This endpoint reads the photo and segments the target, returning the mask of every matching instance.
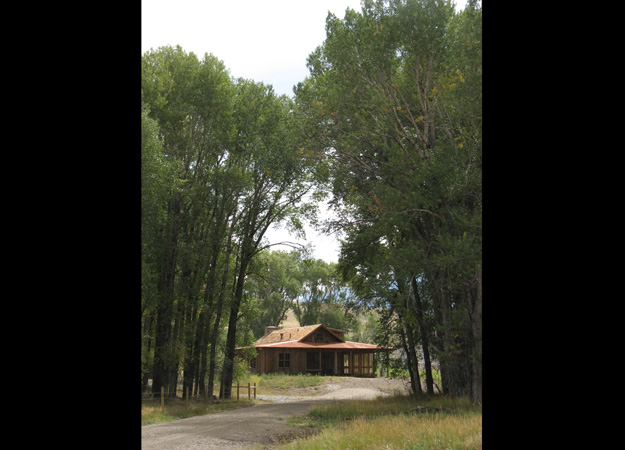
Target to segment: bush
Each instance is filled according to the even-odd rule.
[[[396,358],[390,357],[389,378],[393,378],[405,380],[409,378],[410,374],[402,358]]]

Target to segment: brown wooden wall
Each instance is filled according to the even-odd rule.
[[[303,373],[313,373],[333,375],[375,376],[373,370],[374,352],[367,350],[352,350],[348,351],[338,350],[321,350],[274,348],[259,348],[254,370],[258,373],[288,373],[292,374]],[[288,354],[289,367],[280,367],[280,353]],[[309,367],[308,361],[319,363],[317,368]],[[307,355],[317,353],[319,356]]]

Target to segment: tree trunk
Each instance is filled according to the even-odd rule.
[[[406,304],[401,300],[405,297],[400,291],[396,297],[397,307],[396,309],[401,323],[404,339],[406,346],[405,348],[406,352],[409,371],[411,378],[413,393],[417,394],[422,392],[418,367],[418,361],[415,348],[413,333],[407,319],[409,311]]]
[[[207,334],[207,324],[210,313],[203,309],[200,313],[198,319],[193,347],[192,366],[193,373],[192,378],[194,381],[192,388],[193,396],[204,395],[204,389],[203,382],[200,381],[200,368],[201,360],[205,357],[205,353],[203,350],[205,340],[206,341],[205,337]]]
[[[228,235],[226,246],[226,251],[221,281],[217,303],[217,308],[214,326],[212,330],[210,349],[208,383],[207,389],[208,395],[212,398],[214,388],[215,374],[215,367],[217,340],[219,335],[220,323],[225,299],[225,295],[229,271],[229,264],[233,250],[232,243],[232,239],[236,224],[239,218],[233,211],[233,215]],[[238,194],[234,204],[238,205]]]
[[[251,259],[252,253],[244,248],[242,251],[241,262],[238,274],[237,282],[233,300],[231,304],[225,353],[224,356],[224,365],[222,373],[222,385],[221,392],[223,392],[223,398],[230,399],[230,394],[233,378],[235,349],[236,343],[236,331],[239,312],[243,294],[243,288],[248,265]]]
[[[440,307],[442,321],[440,325],[443,336],[443,346],[440,359],[441,367],[441,376],[443,387],[443,392],[453,398],[465,395],[469,395],[471,370],[470,356],[466,346],[470,346],[470,335],[469,324],[467,320],[466,301],[459,293],[444,289],[440,289],[441,298]],[[452,299],[454,304],[452,308]]]
[[[442,394],[449,394],[449,383],[450,363],[447,350],[449,339],[449,325],[447,321],[448,313],[448,294],[446,290],[442,288],[439,288],[436,297],[435,306],[436,304],[435,314],[437,317],[437,335],[439,347],[438,352],[439,358]]]
[[[210,313],[205,320],[204,331],[199,346],[200,352],[199,350],[198,364],[196,368],[196,392],[199,392],[200,396],[204,397],[206,392],[205,387],[206,372],[208,357],[207,358],[210,332],[210,318],[212,318],[212,313]]]
[[[177,386],[179,374],[180,364],[178,349],[178,344],[180,341],[181,332],[184,328],[185,318],[183,308],[183,304],[179,301],[174,322],[173,331],[171,337],[171,342],[170,344],[172,353],[171,355],[173,359],[169,371],[169,383],[168,381],[169,390],[168,395],[174,397],[177,395]]]
[[[174,287],[176,268],[179,227],[180,205],[180,196],[178,195],[168,209],[172,219],[172,226],[169,235],[168,247],[164,254],[163,263],[160,268],[158,276],[157,287],[159,295],[155,331],[153,378],[152,393],[159,396],[161,387],[167,386],[169,379],[169,374],[172,363],[171,358],[172,350],[171,346],[174,294]]]
[[[406,335],[403,324],[399,327],[402,346],[406,354],[407,362],[408,366],[412,392],[415,393],[417,392],[417,385],[412,368],[412,361],[410,352],[407,344]]]
[[[215,376],[216,353],[217,341],[219,334],[220,324],[223,307],[223,302],[219,302],[217,306],[217,310],[214,324],[211,337],[210,344],[210,354],[208,364],[208,382],[207,391],[209,396],[213,395]]]
[[[150,377],[149,363],[147,360],[142,368],[143,372],[144,371],[142,379],[142,392],[146,392],[148,390],[147,387],[148,381]],[[144,334],[150,335],[152,333],[153,315],[150,314],[148,318],[144,322],[145,326],[144,330]],[[153,339],[148,336],[146,347],[146,353],[149,354],[151,349]]]
[[[187,320],[189,329],[186,334],[186,341],[185,345],[187,352],[183,366],[183,393],[185,393],[188,387],[191,395],[193,395],[193,384],[196,371],[197,357],[199,343],[198,341],[197,334],[201,327],[200,321],[195,319],[197,315],[198,304],[198,298],[190,299],[192,303],[190,316]]]
[[[405,323],[404,323],[406,339],[408,347],[410,367],[411,372],[414,374],[414,378],[416,387],[415,393],[423,393],[421,385],[419,372],[418,367],[418,359],[416,353],[416,351],[413,334],[411,328]]]
[[[423,320],[423,310],[421,300],[418,292],[416,280],[413,276],[411,280],[412,288],[415,301],[415,310],[421,335],[421,339],[424,357],[424,361],[426,376],[426,392],[429,394],[433,394],[433,380],[430,356],[429,351],[429,342],[428,333]]]
[[[475,300],[471,315],[472,327],[471,327],[473,342],[471,365],[472,370],[471,377],[471,386],[470,395],[472,403],[477,404],[482,404],[482,270],[479,266],[476,271],[477,281]]]

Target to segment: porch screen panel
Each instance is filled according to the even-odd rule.
[[[354,355],[353,375],[373,375],[373,353],[358,353]]]
[[[365,356],[367,357],[366,370],[366,374],[371,375],[373,375],[373,362],[374,354],[372,353],[367,353]]]

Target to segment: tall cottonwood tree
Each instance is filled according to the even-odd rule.
[[[363,1],[362,14],[348,9],[342,21],[330,13],[326,22],[326,41],[309,56],[310,77],[297,87],[298,113],[309,126],[309,146],[327,161],[332,177],[333,203],[339,218],[332,226],[343,229],[347,236],[340,259],[346,276],[356,277],[366,272],[375,279],[384,279],[395,286],[394,294],[406,300],[405,325],[414,325],[441,363],[443,390],[453,395],[470,395],[474,402],[481,402],[481,6],[472,1],[460,15],[455,13],[451,2],[440,0]],[[436,340],[432,338],[423,319],[425,305],[436,319]],[[420,292],[428,292],[432,301],[424,304]],[[381,247],[382,258],[364,249],[371,249]]]
[[[313,165],[298,149],[291,99],[276,96],[271,87],[248,80],[232,80],[223,63],[207,53],[202,60],[178,47],[163,47],[146,53],[142,59],[142,100],[146,107],[144,115],[160,145],[156,151],[167,166],[168,189],[154,203],[159,211],[158,220],[153,220],[145,209],[143,248],[149,249],[150,263],[144,272],[145,297],[153,299],[145,308],[146,344],[146,359],[152,351],[153,393],[168,385],[169,395],[175,394],[179,370],[184,371],[184,386],[199,394],[204,394],[205,376],[208,376],[208,391],[212,391],[217,372],[218,340],[226,332],[221,382],[225,396],[229,398],[238,323],[242,311],[247,311],[244,294],[248,272],[254,258],[264,247],[263,236],[270,225],[289,219],[292,228],[300,228],[303,215],[314,214],[315,204],[301,201],[312,188],[315,175]]]
[[[304,203],[304,196],[312,189],[314,179],[306,161],[299,152],[296,137],[293,131],[292,101],[286,96],[276,96],[271,87],[239,78],[235,102],[237,133],[233,151],[249,156],[248,174],[249,187],[241,202],[242,213],[237,234],[238,246],[238,262],[235,286],[230,307],[222,380],[222,391],[225,398],[229,398],[234,369],[234,350],[236,345],[237,327],[243,300],[245,282],[252,260],[263,247],[263,238],[269,226],[287,218],[297,224],[304,213],[311,211],[312,205]]]
[[[174,394],[179,368],[184,368],[185,384],[201,393],[206,375],[212,393],[219,342],[226,340],[221,383],[227,398],[233,374],[233,359],[240,316],[250,311],[246,286],[255,258],[264,247],[263,236],[270,225],[289,217],[296,228],[305,208],[299,203],[313,182],[330,177],[334,203],[340,218],[334,225],[347,233],[340,260],[345,275],[353,280],[363,280],[361,292],[389,307],[388,320],[399,317],[396,330],[410,355],[418,342],[430,348],[441,363],[443,390],[457,396],[469,391],[473,401],[481,402],[481,7],[471,0],[465,12],[455,15],[449,1],[364,1],[362,15],[348,10],[343,21],[329,15],[326,41],[309,58],[310,77],[297,88],[297,104],[276,96],[268,86],[244,80],[231,80],[222,62],[208,54],[201,60],[179,48],[164,47],[143,56],[142,93],[146,138],[142,145],[146,160],[164,168],[164,182],[150,184],[149,176],[143,176],[144,214],[142,218],[142,311],[146,375],[150,359],[154,393],[167,384]],[[415,356],[410,363],[414,385],[419,381]]]
[[[228,147],[234,132],[232,116],[232,82],[223,64],[208,53],[201,62],[193,53],[187,54],[180,48],[165,47],[147,53],[142,59],[142,100],[149,108],[149,117],[157,123],[162,144],[162,157],[170,167],[169,177],[173,187],[162,202],[162,221],[152,224],[153,236],[146,244],[153,248],[155,254],[152,272],[155,279],[156,298],[154,335],[153,392],[158,392],[162,386],[169,386],[169,394],[175,393],[179,365],[192,350],[188,347],[193,331],[189,327],[196,324],[196,316],[208,308],[206,295],[201,292],[217,267],[210,262],[216,259],[223,236],[223,202],[231,202],[230,192],[222,196],[215,194],[220,172],[228,159]],[[220,244],[211,246],[211,240]]]
[[[146,105],[142,105],[141,118],[141,218],[141,275],[142,287],[141,306],[142,328],[142,390],[146,389],[149,376],[153,350],[153,332],[156,315],[156,310],[158,294],[154,269],[158,259],[158,254],[152,244],[159,238],[159,230],[162,226],[165,212],[163,206],[166,198],[172,190],[171,179],[169,168],[162,154],[162,143],[159,139],[159,131],[157,122],[148,116],[149,109]]]

